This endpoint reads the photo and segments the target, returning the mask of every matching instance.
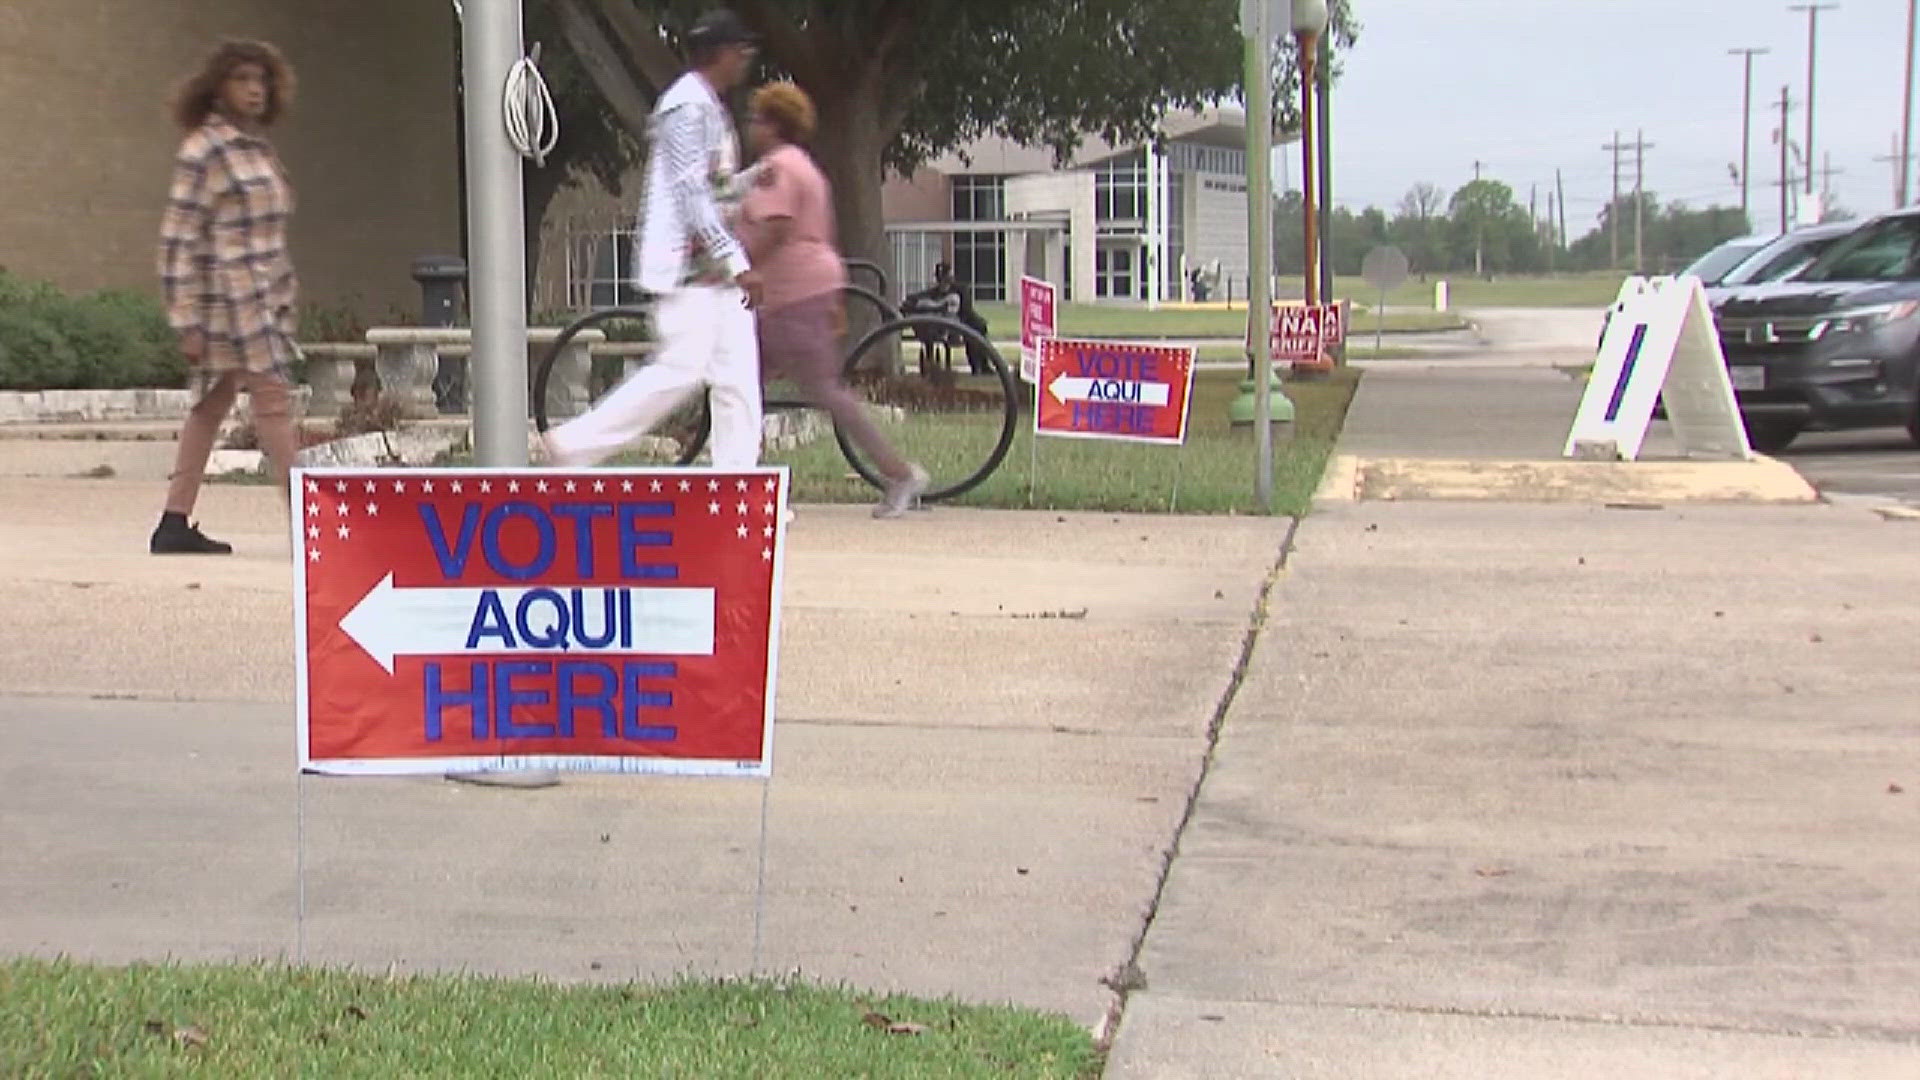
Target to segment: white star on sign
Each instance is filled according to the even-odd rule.
[[[717,492],[720,487],[718,480],[710,480],[708,483],[708,492]]]
[[[772,556],[771,548],[763,548],[763,561],[770,561]]]
[[[479,489],[481,493],[490,493],[492,489],[491,483],[490,481],[482,480],[479,485]]]
[[[678,487],[680,492],[685,493],[689,492],[691,489],[691,482],[684,479],[679,482]]]
[[[542,480],[537,482],[536,489],[538,493],[547,493],[549,489],[549,486],[546,481]]]
[[[376,493],[378,484],[374,481],[366,481],[365,486],[365,490],[367,494],[372,494]]]
[[[379,508],[377,504],[371,502],[367,504],[366,511],[369,516],[377,517],[379,513]]]
[[[350,513],[350,508],[348,504],[342,501],[337,507],[337,511],[340,516],[346,516]]]
[[[743,478],[736,481],[736,490],[743,492],[748,489],[748,481]]]
[[[605,490],[605,485],[603,481],[595,480],[592,486],[595,493],[603,493]]]
[[[737,513],[744,515],[747,513],[748,505],[746,502],[742,501],[737,504]]]
[[[763,505],[763,512],[769,515],[773,514],[775,507],[774,503],[768,502]]]
[[[426,480],[422,482],[422,489],[424,493],[433,493],[433,482],[430,480]]]
[[[321,558],[321,551],[317,548],[313,548],[308,550],[308,556],[311,562],[318,562]]]
[[[623,493],[631,493],[633,490],[633,485],[632,481],[628,480],[622,482],[621,488]]]
[[[763,532],[764,537],[770,539],[775,535],[775,528],[771,525],[764,527]]]
[[[509,481],[508,488],[509,493],[518,493],[520,489],[519,481]]]
[[[661,493],[663,490],[663,485],[660,480],[656,479],[650,482],[649,488],[652,493]]]
[[[403,494],[405,491],[405,486],[403,481],[396,480],[393,484],[394,492],[398,494]]]
[[[310,479],[306,483],[306,489],[308,493],[318,493],[319,487],[318,482]]]
[[[570,480],[564,483],[564,489],[566,493],[575,493],[577,490],[577,485],[574,481]]]
[[[720,512],[720,505],[717,501],[709,503],[709,511],[711,515],[718,515]]]
[[[336,493],[344,493],[349,485],[343,480],[336,482]]]
[[[350,536],[350,527],[346,525],[342,525],[337,528],[337,533],[340,540],[347,540]]]
[[[463,492],[463,482],[456,480],[451,482],[451,491],[456,494],[459,494]]]
[[[770,492],[777,489],[777,478],[768,478],[765,482],[765,489]]]
[[[309,516],[318,516],[320,509],[318,502],[309,502],[307,510]]]
[[[746,539],[749,535],[749,528],[743,524],[737,527],[737,536],[741,539]]]
[[[320,528],[316,525],[311,525],[308,529],[308,535],[310,539],[318,540],[320,534]]]

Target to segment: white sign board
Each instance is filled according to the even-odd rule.
[[[1564,451],[1566,456],[1630,461],[1638,458],[1657,402],[1661,400],[1685,456],[1746,460],[1753,457],[1703,287],[1697,277],[1628,278],[1615,302],[1592,372]]]

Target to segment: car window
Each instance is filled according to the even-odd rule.
[[[1764,246],[1764,241],[1736,241],[1723,244],[1706,253],[1680,273],[1684,276],[1694,276],[1700,278],[1703,284],[1711,286],[1719,283],[1725,274]]]
[[[1722,278],[1722,285],[1758,284],[1787,279],[1810,264],[1815,258],[1833,245],[1840,237],[1826,237],[1812,240],[1789,238],[1771,244],[1750,256]]]
[[[1799,277],[1804,281],[1882,281],[1920,279],[1920,217],[1901,217],[1871,225],[1847,237],[1830,249]]]

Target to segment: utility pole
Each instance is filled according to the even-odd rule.
[[[1876,163],[1887,163],[1893,166],[1893,196],[1895,209],[1901,208],[1905,204],[1904,187],[1907,180],[1905,151],[1901,132],[1895,132],[1892,137],[1890,154],[1877,156],[1873,159]]]
[[[1830,152],[1824,152],[1823,157],[1823,166],[1821,170],[1821,196],[1823,208],[1831,203],[1832,193],[1832,178],[1836,175],[1844,174],[1846,170],[1842,168],[1837,168],[1832,165]]]
[[[1740,171],[1742,195],[1741,211],[1750,218],[1750,162],[1753,58],[1757,55],[1768,55],[1771,49],[1763,48],[1737,48],[1729,50],[1729,54],[1742,56],[1744,60],[1742,127],[1742,153]]]
[[[1547,241],[1546,254],[1546,268],[1550,273],[1555,269],[1557,240],[1555,229],[1555,193],[1551,188],[1547,194],[1545,229]],[[1539,233],[1539,228],[1536,224],[1536,237]]]
[[[1807,12],[1809,22],[1808,45],[1807,92],[1805,97],[1806,117],[1806,134],[1804,148],[1808,165],[1805,178],[1807,195],[1813,193],[1813,170],[1811,166],[1815,149],[1814,132],[1815,77],[1817,52],[1817,28],[1819,13],[1824,10],[1834,10],[1840,6],[1836,3],[1807,3],[1789,5],[1789,10]]]
[[[1481,181],[1483,164],[1480,160],[1475,160],[1473,164],[1475,182]]]
[[[1916,16],[1920,14],[1920,0],[1909,0],[1906,45],[1905,83],[1902,104],[1902,128],[1896,149],[1899,156],[1895,202],[1895,209],[1904,208],[1908,199],[1911,159],[1911,148],[1915,61]]]
[[[1789,201],[1793,180],[1789,172],[1789,158],[1790,140],[1788,132],[1789,115],[1791,111],[1790,87],[1783,85],[1779,102],[1780,120],[1777,137],[1780,149],[1779,176],[1780,198],[1780,231],[1785,234],[1789,227]]]
[[[1654,145],[1645,142],[1642,131],[1637,130],[1634,146],[1635,154],[1635,196],[1634,243],[1635,273],[1645,273],[1645,264],[1643,254],[1643,223],[1645,203],[1644,192],[1644,151]]]
[[[1556,167],[1556,190],[1558,197],[1559,216],[1557,237],[1559,244],[1564,245],[1567,241],[1566,216],[1566,198],[1560,169]]]
[[[1624,148],[1617,129],[1611,142],[1601,148],[1613,154],[1613,182],[1612,197],[1607,214],[1609,231],[1610,253],[1609,268],[1617,268],[1619,264],[1619,212],[1620,190],[1620,153]]]

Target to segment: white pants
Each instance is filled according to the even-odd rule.
[[[596,465],[650,431],[695,389],[707,386],[712,413],[711,458],[716,468],[749,468],[757,464],[762,432],[762,403],[755,316],[743,303],[743,293],[735,287],[691,286],[660,296],[654,311],[654,326],[659,346],[654,358],[587,412],[549,431],[546,442],[557,466],[578,467]]]

